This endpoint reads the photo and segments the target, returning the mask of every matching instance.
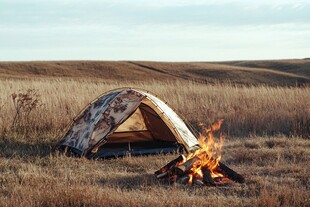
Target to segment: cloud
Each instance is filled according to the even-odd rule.
[[[54,0],[1,0],[0,13],[0,60],[55,59],[109,59],[113,60],[126,59],[153,60],[192,60],[259,59],[305,57],[310,53],[310,12],[310,4],[305,1],[278,0],[274,1],[265,0],[248,3],[244,0],[227,0],[217,1],[161,0],[157,1],[143,0],[113,0],[94,1],[70,0],[66,1]]]
[[[142,25],[134,27],[108,27],[85,26],[57,27],[57,30],[52,30],[48,27],[36,28],[27,27],[7,30],[0,34],[0,39],[6,39],[5,42],[0,43],[0,60],[32,60],[36,59],[50,60],[59,59],[64,60],[68,59],[111,60],[137,60],[192,61],[202,61],[244,59],[296,58],[302,58],[309,54],[310,48],[310,26],[306,24],[288,24],[252,26],[222,27],[217,26],[177,25],[168,25]]]
[[[274,1],[277,2],[282,2],[282,4],[267,5],[268,1],[258,1],[261,3],[245,4],[242,0],[237,1],[221,0],[221,4],[216,1],[191,1],[185,0],[177,1],[171,0],[165,1],[133,0],[113,1],[109,0],[101,1],[64,1],[64,3],[57,0],[47,1],[25,1],[17,3],[15,2],[6,2],[2,5],[0,15],[0,26],[17,25],[35,25],[40,26],[49,25],[50,27],[62,25],[87,25],[91,24],[102,25],[132,25],[155,24],[180,24],[203,25],[223,25],[227,26],[246,25],[292,23],[310,23],[310,4],[304,4],[296,3],[288,5],[283,3],[288,1]],[[151,6],[156,2],[157,6]]]

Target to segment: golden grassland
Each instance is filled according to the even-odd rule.
[[[164,155],[137,157],[128,157],[110,160],[90,160],[79,158],[66,157],[50,150],[53,142],[49,141],[40,141],[34,142],[26,141],[22,142],[18,139],[3,140],[0,145],[1,153],[0,168],[1,172],[0,177],[1,188],[0,193],[0,206],[7,206],[310,206],[309,187],[309,178],[310,140],[298,138],[276,137],[271,138],[261,137],[226,140],[223,150],[223,161],[246,178],[245,184],[228,183],[225,187],[202,187],[173,185],[169,186],[158,182],[153,175],[153,172],[178,155]]]
[[[309,176],[310,146],[310,86],[303,87],[255,85],[227,83],[207,84],[182,78],[164,79],[154,77],[142,79],[114,79],[87,77],[73,77],[71,69],[69,77],[49,76],[28,76],[24,78],[13,75],[0,77],[0,83],[0,206],[310,206],[310,180]],[[134,87],[143,88],[159,96],[187,120],[198,131],[198,122],[211,123],[221,118],[225,119],[222,130],[226,136],[223,148],[222,161],[247,179],[244,184],[230,183],[220,187],[208,187],[168,185],[157,182],[152,173],[178,155],[159,155],[139,157],[128,157],[109,160],[89,160],[82,158],[67,157],[55,150],[55,146],[61,137],[64,128],[85,105],[104,92],[118,87]],[[12,94],[17,93],[25,94],[28,89],[33,89],[38,95],[38,104],[17,127],[12,127],[16,110],[13,105]],[[226,63],[235,65],[240,63]]]
[[[103,92],[120,87],[135,87],[142,88],[156,94],[165,101],[180,114],[196,129],[199,122],[210,123],[214,122],[218,119],[223,119],[225,120],[222,130],[230,136],[269,135],[279,134],[308,137],[310,136],[310,109],[309,105],[310,95],[310,87],[282,87],[254,86],[248,87],[222,84],[212,85],[201,84],[189,81],[152,81],[138,82],[85,79],[76,80],[71,78],[37,78],[35,79],[10,79],[0,80],[0,86],[1,94],[0,101],[2,121],[0,127],[8,129],[12,123],[16,112],[12,100],[12,93],[24,93],[29,89],[34,89],[39,95],[39,106],[29,114],[29,119],[30,130],[34,129],[40,131],[58,131],[64,128],[82,108]]]

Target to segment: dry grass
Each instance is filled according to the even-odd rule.
[[[1,187],[0,192],[0,206],[7,206],[125,206],[241,206],[310,206],[309,163],[310,158],[310,141],[298,138],[275,137],[273,138],[261,137],[226,140],[223,150],[224,162],[247,178],[245,184],[228,183],[226,186],[214,188],[210,187],[190,187],[173,185],[169,186],[160,184],[152,173],[177,155],[162,155],[143,157],[127,157],[114,160],[89,160],[77,158],[66,157],[48,149],[52,142],[46,141],[44,146],[40,143],[22,143],[16,138],[0,142],[0,169],[1,173],[0,178]],[[13,153],[12,147],[16,148]]]
[[[16,78],[14,72],[0,78],[0,206],[173,206],[310,206],[310,182],[309,178],[310,138],[310,87],[273,87],[261,85],[255,87],[220,83],[211,85],[188,81],[183,72],[176,72],[178,76],[171,80],[163,78],[166,74],[137,81],[142,77],[123,81],[124,74],[119,74],[122,79],[76,78],[59,78],[57,74],[53,75],[47,70],[48,75],[29,76],[25,78]],[[179,186],[175,185],[169,186],[159,183],[152,174],[177,155],[163,155],[140,157],[128,157],[111,160],[90,160],[79,158],[67,157],[55,151],[54,147],[61,137],[62,131],[74,116],[88,103],[103,92],[114,88],[123,86],[144,88],[158,95],[186,118],[194,127],[199,122],[212,122],[223,117],[225,121],[222,129],[227,135],[223,149],[223,162],[246,177],[246,184],[229,183],[225,186],[215,188],[209,187]],[[29,89],[34,89],[38,95],[38,105],[29,114],[25,122],[20,122],[18,127],[12,127],[15,111],[11,94],[25,93]],[[179,65],[176,70],[182,70],[183,65]],[[158,63],[157,68],[166,69]],[[20,73],[30,74],[25,69]],[[67,63],[79,67],[77,63]],[[68,76],[72,76],[72,71],[68,71]],[[62,69],[59,73],[64,74]]]
[[[19,92],[24,93],[29,89],[34,89],[39,95],[40,106],[30,114],[29,125],[24,127],[33,129],[33,131],[44,132],[49,131],[56,132],[63,129],[85,105],[103,92],[114,88],[126,86],[143,88],[157,94],[181,114],[195,127],[200,122],[213,122],[217,119],[221,118],[225,119],[223,131],[230,136],[269,135],[281,134],[308,137],[310,136],[310,109],[309,105],[310,97],[310,87],[297,88],[257,86],[247,87],[228,85],[208,85],[187,81],[154,81],[138,82],[101,80],[83,79],[77,80],[73,79],[55,78],[42,78],[40,79],[20,79],[22,80],[10,79],[0,80],[1,97],[0,102],[2,116],[6,118],[0,123],[1,129],[6,128],[9,132],[16,112],[14,108],[11,95]]]

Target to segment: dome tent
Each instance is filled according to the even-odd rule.
[[[136,155],[139,154],[150,154],[164,152],[172,152],[181,148],[187,152],[193,151],[199,147],[199,143],[194,135],[181,118],[167,105],[161,100],[155,96],[141,89],[122,88],[105,93],[86,106],[73,120],[63,138],[59,143],[59,148],[68,150],[80,156],[84,156],[90,158],[98,157],[103,158],[114,156],[122,156],[128,154]]]

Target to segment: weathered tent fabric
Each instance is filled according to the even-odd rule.
[[[188,128],[182,119],[166,104],[161,100],[152,94],[146,93],[143,91],[138,91],[142,94],[148,99],[155,105],[157,106],[156,108],[160,110],[162,114],[166,117],[168,123],[166,124],[172,124],[175,132],[177,133],[175,138],[179,138],[183,139],[178,141],[183,142],[185,143],[183,144],[188,145],[185,147],[190,148],[198,144],[197,140],[190,130]]]
[[[131,89],[119,89],[105,94],[91,103],[74,119],[72,123],[59,146],[66,146],[74,149],[84,155],[93,152],[106,142],[113,143],[120,143],[128,140],[131,142],[148,141],[152,140],[173,141],[175,140],[184,146],[187,152],[199,145],[195,137],[182,120],[173,110],[162,101],[155,96],[141,90]]]
[[[131,90],[125,90],[120,92],[112,92],[104,96],[93,103],[82,113],[74,120],[73,124],[70,129],[65,136],[63,140],[60,144],[72,147],[82,152],[86,152],[92,149],[101,139],[105,137],[111,132],[136,109],[140,103],[143,97],[141,94]]]
[[[147,128],[141,111],[140,108],[137,108],[135,112],[123,123],[117,128],[115,132],[119,132],[134,131],[142,131],[147,130]]]

